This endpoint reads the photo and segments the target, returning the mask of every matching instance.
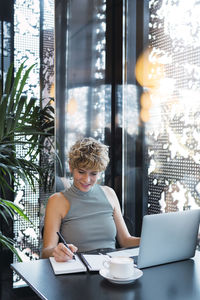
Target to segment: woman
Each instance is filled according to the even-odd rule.
[[[75,251],[87,251],[102,248],[115,248],[116,237],[121,247],[139,246],[140,238],[132,237],[129,233],[123,218],[118,200],[114,190],[107,186],[100,186],[97,182],[100,172],[105,170],[109,162],[108,151],[108,147],[92,138],[85,138],[76,142],[71,148],[69,152],[69,167],[73,177],[73,185],[64,191],[53,194],[49,199],[47,204],[45,216],[43,246],[42,255],[43,259],[54,255],[56,261],[66,261],[72,258]],[[63,235],[68,245],[69,249],[62,243],[58,243],[58,230]]]

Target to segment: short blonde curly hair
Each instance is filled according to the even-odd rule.
[[[88,137],[77,141],[70,149],[68,155],[70,167],[73,169],[82,168],[88,169],[86,170],[92,169],[97,171],[100,172],[105,170],[109,162],[108,147],[100,142],[94,139],[95,138]]]

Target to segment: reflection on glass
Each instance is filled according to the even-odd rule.
[[[110,86],[105,84],[105,73],[106,63],[105,59],[106,43],[106,1],[94,1],[84,0],[80,6],[80,1],[76,0],[71,2],[68,7],[67,18],[67,30],[66,34],[67,38],[66,59],[66,72],[65,113],[64,121],[65,125],[63,133],[65,136],[65,141],[63,149],[66,157],[70,146],[79,138],[86,136],[94,137],[104,143],[105,141],[105,127],[110,128],[110,108],[111,90]],[[69,175],[69,171],[68,167],[67,158],[65,158],[64,165],[65,172],[64,176]]]

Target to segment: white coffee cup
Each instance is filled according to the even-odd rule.
[[[116,278],[123,279],[128,278],[134,275],[134,261],[132,258],[126,257],[112,257],[108,262],[107,260],[103,262],[103,266],[109,271],[110,275]]]

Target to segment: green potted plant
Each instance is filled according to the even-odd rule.
[[[16,178],[21,179],[29,183],[30,187],[35,190],[35,181],[46,186],[53,184],[53,175],[49,179],[49,164],[47,169],[46,165],[42,166],[38,162],[38,154],[46,148],[45,139],[48,139],[48,143],[52,144],[52,137],[54,134],[54,108],[48,103],[45,107],[41,107],[36,98],[32,98],[28,99],[27,95],[23,94],[23,90],[34,64],[28,68],[23,61],[14,77],[14,67],[12,63],[7,73],[4,87],[1,79],[0,92],[0,179],[0,216],[3,222],[8,224],[8,220],[13,218],[16,213],[26,220],[30,220],[20,207],[13,202],[14,190],[13,186],[17,184]],[[3,247],[7,247],[17,256],[18,260],[21,260],[14,246],[14,241],[0,230],[0,243]],[[16,153],[17,147],[22,147],[26,149],[26,154],[22,156]]]

